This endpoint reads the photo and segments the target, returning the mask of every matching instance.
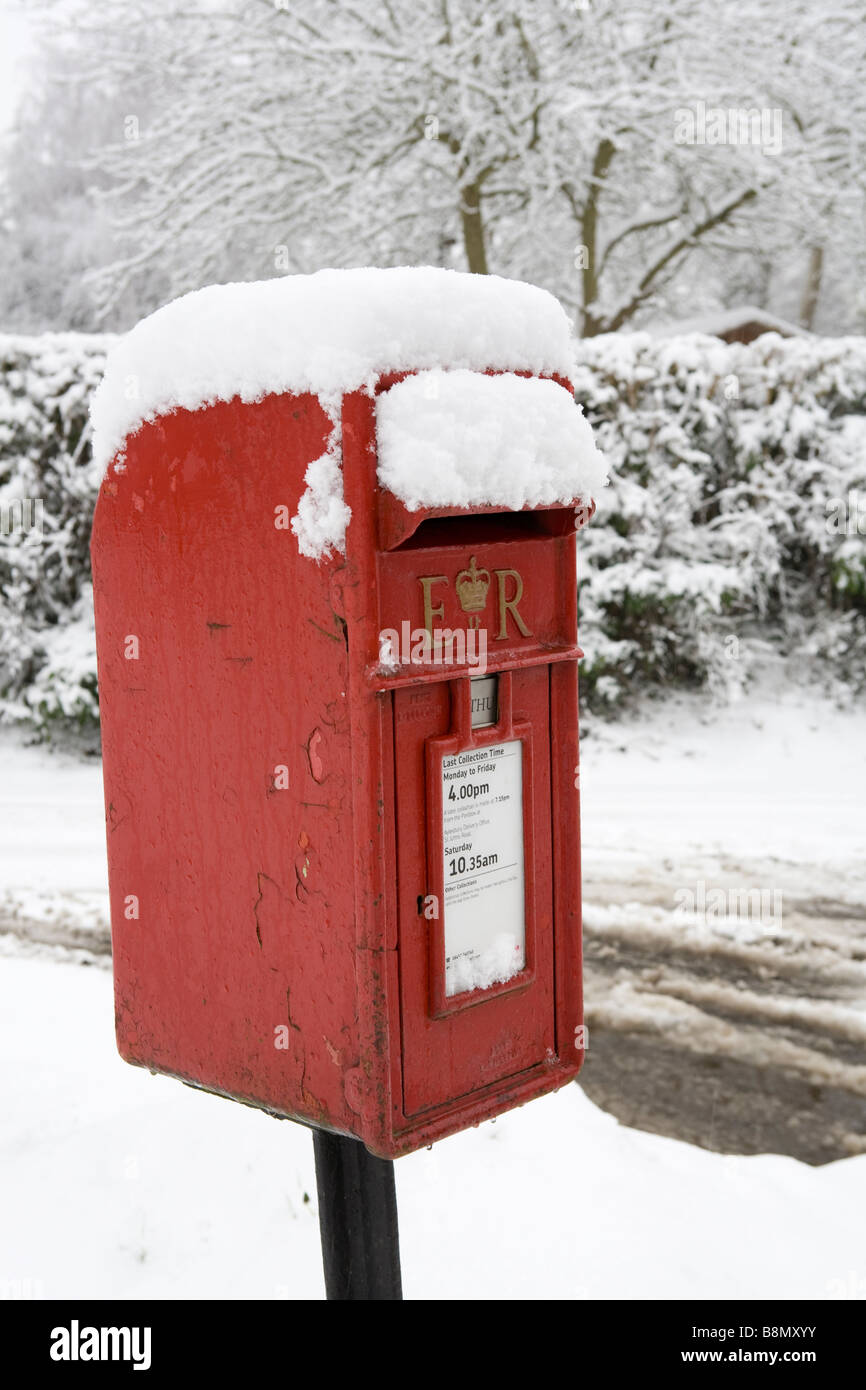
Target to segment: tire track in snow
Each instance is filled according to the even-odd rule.
[[[671,865],[656,875],[587,880],[584,889],[585,992],[590,1047],[580,1082],[593,1100],[628,1124],[729,1153],[779,1152],[816,1164],[866,1151],[866,906],[858,899],[785,895],[784,915],[778,922],[691,914],[674,910],[676,885],[690,880]],[[773,882],[765,867],[727,864],[723,881]]]

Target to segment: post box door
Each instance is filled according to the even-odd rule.
[[[403,1100],[407,1116],[449,1102],[553,1059],[555,1037],[551,806],[548,667],[538,666],[496,675],[496,722],[473,726],[470,715],[473,687],[469,677],[394,691],[394,717],[400,968],[403,1045]]]

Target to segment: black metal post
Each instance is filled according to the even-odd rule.
[[[317,1129],[313,1131],[321,1239],[327,1300],[402,1300],[402,1293],[394,1162],[371,1155],[359,1140]]]

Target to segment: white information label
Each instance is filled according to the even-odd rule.
[[[442,759],[444,874],[444,928],[447,996],[489,986],[511,978],[525,967],[525,911],[523,819],[523,740],[515,740],[483,749],[471,749]]]

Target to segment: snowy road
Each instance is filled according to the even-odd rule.
[[[729,1152],[783,1152],[816,1164],[866,1149],[866,717],[791,692],[781,701],[758,699],[717,711],[677,698],[624,725],[603,727],[584,749],[584,916],[589,1054],[582,1080],[588,1095],[626,1122]]]
[[[845,917],[825,915],[844,906],[827,900],[792,902],[785,915],[786,932],[747,940],[712,935],[705,927],[686,927],[658,900],[664,892],[656,880],[651,884],[627,883],[631,901],[614,907],[588,903],[585,912],[585,972],[590,1048],[582,1082],[589,1096],[625,1122],[731,1153],[782,1152],[816,1164],[866,1150],[866,967],[863,944],[866,920],[862,907],[845,906]],[[592,883],[593,893],[612,893],[614,885]]]

